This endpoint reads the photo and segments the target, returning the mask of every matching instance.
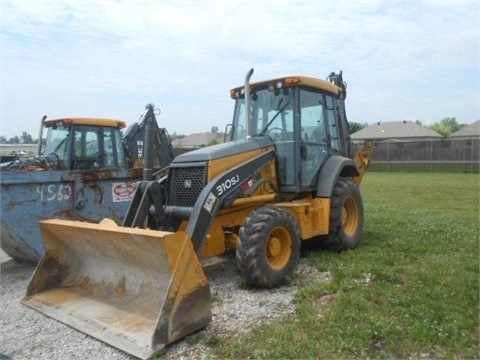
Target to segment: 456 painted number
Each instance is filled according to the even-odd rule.
[[[67,185],[62,185],[51,184],[45,185],[37,186],[37,191],[40,195],[40,201],[51,201],[55,200],[60,201],[66,201],[71,198],[72,192],[71,186]]]
[[[221,196],[222,194],[240,181],[239,176],[237,173],[236,175],[229,179],[227,179],[222,183],[216,187],[217,192],[218,196]]]

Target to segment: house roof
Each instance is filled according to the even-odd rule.
[[[441,138],[442,136],[433,130],[424,127],[412,121],[404,120],[403,121],[379,122],[368,126],[358,131],[351,135],[352,140],[377,140],[396,139]]]
[[[451,138],[466,137],[480,137],[480,120],[478,120],[473,123],[467,126],[462,128],[454,133],[450,136]]]
[[[212,145],[214,143],[219,143],[223,142],[224,136],[214,133],[206,132],[204,133],[195,133],[182,138],[179,138],[172,141],[172,146],[179,148],[196,148],[204,146]]]

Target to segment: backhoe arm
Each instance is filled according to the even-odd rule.
[[[359,149],[355,155],[354,160],[358,170],[359,175],[353,178],[353,181],[358,185],[360,185],[361,181],[369,166],[371,162],[371,155],[373,151],[374,146],[373,142],[367,142],[363,147]]]
[[[155,156],[159,165],[163,168],[171,164],[174,157],[174,153],[170,138],[165,128],[159,128],[156,118],[153,104],[147,104],[145,108],[146,110],[138,122],[133,124],[127,129],[123,140],[123,144],[126,155],[132,165],[141,157],[151,157]],[[138,142],[143,143],[143,153],[139,153]]]

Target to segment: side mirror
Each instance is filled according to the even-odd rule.
[[[302,159],[305,160],[307,159],[308,154],[308,150],[306,145],[304,144],[303,143],[300,147],[300,154]]]

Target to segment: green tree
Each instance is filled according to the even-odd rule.
[[[217,126],[212,126],[211,129],[211,133],[213,133],[218,134],[219,130]]]
[[[36,144],[37,140],[32,137],[28,132],[24,131],[22,131],[22,135],[20,136],[16,135],[12,137],[7,140],[5,136],[0,136],[0,143],[17,144]]]
[[[455,117],[445,117],[439,122],[437,122],[426,127],[435,131],[444,137],[448,137],[453,133],[466,126],[468,125],[466,124],[460,124]]]
[[[352,134],[359,131],[360,130],[366,127],[367,125],[366,123],[364,124],[359,123],[355,122],[349,122],[349,133]]]
[[[18,135],[14,135],[16,136],[10,138],[8,141],[9,144],[16,144],[20,143],[20,139]]]
[[[23,131],[21,136],[20,139],[21,143],[26,144],[35,144],[36,142],[28,132],[24,131]]]
[[[177,134],[175,131],[171,136],[170,134],[170,138],[172,141],[178,139],[186,137],[186,135],[182,134]]]

